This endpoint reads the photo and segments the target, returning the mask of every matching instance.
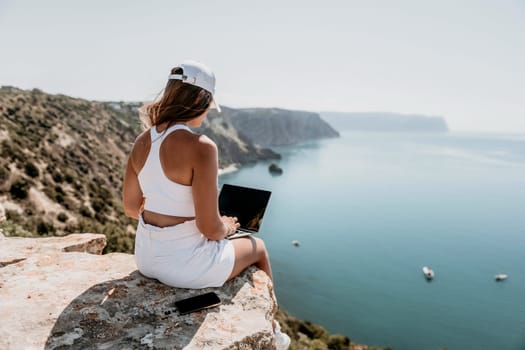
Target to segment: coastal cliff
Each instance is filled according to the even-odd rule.
[[[271,281],[264,272],[252,267],[220,288],[211,288],[196,290],[173,288],[143,276],[136,269],[132,255],[120,253],[100,255],[105,244],[105,236],[100,234],[75,234],[64,237],[40,238],[6,238],[0,235],[0,308],[9,321],[0,324],[0,349],[7,349],[173,349],[275,349],[273,337],[272,324],[277,307]],[[174,306],[174,301],[210,291],[216,292],[223,303],[219,307],[187,315],[180,315]]]
[[[275,108],[254,108],[250,109],[242,109],[232,110],[229,118],[236,129],[249,140],[262,147],[289,145],[311,140],[338,137],[339,133],[335,130],[316,113],[310,112],[286,110]]]

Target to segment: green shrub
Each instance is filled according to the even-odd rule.
[[[321,326],[312,323],[308,321],[305,321],[299,325],[299,327],[298,331],[304,334],[310,338],[311,339],[320,339],[327,343],[328,340],[328,336],[329,334],[326,329],[325,329]]]
[[[107,244],[102,253],[117,252],[133,253],[134,241],[133,237],[126,232],[124,226],[110,223],[104,226],[101,232],[107,237]]]
[[[6,219],[14,222],[18,222],[22,219],[22,215],[16,211],[14,210],[7,210],[5,211]]]
[[[99,212],[105,209],[106,208],[106,204],[105,201],[99,198],[92,199],[91,206],[95,212]]]
[[[79,193],[84,194],[85,191],[84,188],[83,184],[80,182],[75,182],[74,185],[75,190]]]
[[[0,224],[0,228],[5,236],[29,237],[35,236],[33,234],[20,225],[12,221],[8,220],[5,221],[1,223]]]
[[[63,194],[59,193],[56,193],[55,197],[55,201],[60,204],[63,204],[65,202],[65,198]]]
[[[62,176],[58,171],[54,171],[52,175],[52,177],[55,182],[56,183],[60,183],[64,180]]]
[[[65,193],[63,189],[60,185],[56,185],[58,186],[54,186],[56,187],[54,188],[56,193],[61,193],[59,194],[65,195]]]
[[[85,206],[82,206],[79,211],[79,213],[83,216],[87,218],[91,218],[92,216],[91,210]]]
[[[346,336],[339,334],[334,334],[329,336],[328,342],[327,344],[329,349],[334,350],[347,350],[350,344],[350,339]]]
[[[15,152],[14,151],[12,146],[10,142],[6,140],[3,140],[1,144],[0,151],[1,149],[0,156],[1,154],[2,158],[7,159],[11,158]]]
[[[57,215],[57,219],[61,222],[66,222],[68,219],[68,217],[66,213],[62,212],[61,212]]]
[[[2,184],[6,182],[9,178],[10,172],[3,166],[1,166],[0,169],[0,184]]]
[[[27,181],[24,179],[18,179],[11,185],[10,190],[9,190],[13,198],[18,199],[26,199],[28,196],[29,185]]]
[[[70,184],[73,183],[76,177],[76,172],[75,174],[74,170],[68,169],[66,169],[64,173],[64,178],[66,182]]]
[[[328,350],[328,346],[324,342],[319,339],[315,339],[310,342],[309,350]]]
[[[94,217],[99,223],[104,224],[107,222],[107,217],[104,211],[98,211],[100,212],[96,212]]]
[[[27,175],[33,178],[35,178],[39,176],[40,175],[40,171],[39,170],[32,162],[28,161],[27,161],[24,166],[25,172]]]
[[[36,229],[37,233],[40,235],[45,235],[52,234],[56,232],[56,230],[53,224],[45,222],[46,221],[40,220],[37,222]]]

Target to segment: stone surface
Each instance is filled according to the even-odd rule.
[[[171,288],[151,279],[143,277],[136,269],[132,255],[117,253],[105,255],[88,254],[83,252],[100,252],[105,243],[104,235],[88,234],[79,234],[62,237],[28,239],[0,237],[0,308],[2,315],[0,326],[0,349],[274,349],[272,330],[272,321],[277,308],[271,282],[265,273],[253,267],[222,287],[197,290]],[[223,302],[219,307],[183,316],[179,315],[174,306],[174,301],[214,290]]]

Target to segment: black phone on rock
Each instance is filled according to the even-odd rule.
[[[181,315],[190,313],[217,306],[221,304],[221,301],[215,292],[211,292],[195,296],[188,298],[176,301],[175,305],[177,309]]]

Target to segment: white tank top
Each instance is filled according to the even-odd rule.
[[[153,212],[166,215],[185,217],[195,217],[195,211],[192,190],[192,186],[183,185],[175,182],[167,178],[162,167],[160,160],[160,148],[163,141],[168,135],[177,130],[186,130],[192,132],[190,128],[185,125],[176,124],[161,133],[157,132],[155,125],[150,128],[151,146],[148,156],[144,165],[138,175],[138,181],[144,196],[144,209]]]

